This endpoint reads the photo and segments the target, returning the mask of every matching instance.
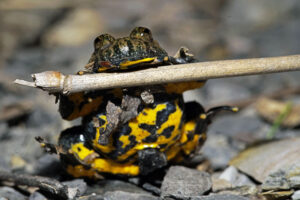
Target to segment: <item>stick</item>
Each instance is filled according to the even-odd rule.
[[[83,75],[64,75],[59,72],[50,71],[34,74],[32,76],[34,83],[16,79],[15,83],[28,86],[40,88],[51,93],[59,93],[67,94],[76,92],[114,88],[121,87],[127,87],[153,85],[158,84],[174,82],[180,82],[211,79],[229,77],[251,75],[300,70],[300,55],[293,55],[289,56],[264,58],[247,59],[204,62],[186,64],[166,66],[131,72],[115,73],[103,73]]]
[[[57,180],[45,177],[28,175],[26,174],[16,174],[1,170],[0,171],[0,181],[11,182],[17,185],[23,185],[32,187],[36,187],[40,189],[48,192],[64,199],[72,199],[76,196],[77,192],[77,189],[73,188],[68,188],[68,186],[62,184],[58,181]]]

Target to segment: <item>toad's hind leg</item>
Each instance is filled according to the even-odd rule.
[[[109,159],[102,157],[99,153],[94,151],[86,141],[84,135],[84,128],[81,126],[76,126],[65,130],[61,134],[59,140],[59,146],[62,150],[62,153],[60,153],[60,157],[62,162],[65,166],[68,173],[75,177],[83,177],[98,178],[101,173],[121,174],[128,175],[139,175],[139,166],[129,162],[125,163],[118,163]]]
[[[210,109],[206,112],[204,109],[199,103],[195,102],[189,102],[185,104],[185,111],[186,115],[185,122],[183,125],[182,132],[179,144],[177,147],[175,146],[167,152],[172,158],[172,150],[175,163],[176,162],[181,162],[186,157],[192,153],[198,148],[202,146],[206,139],[206,131],[208,126],[211,122],[213,117],[220,111],[225,110],[235,112],[239,111],[237,107],[223,106],[215,107]],[[173,153],[177,151],[176,155]]]

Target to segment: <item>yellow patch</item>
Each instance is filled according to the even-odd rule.
[[[239,110],[239,108],[237,107],[233,107],[232,110],[234,112],[238,112]]]
[[[117,163],[108,159],[104,159],[98,158],[99,159],[95,159],[94,163],[92,164],[92,168],[93,168],[99,171],[99,172],[103,172],[115,174],[119,174],[130,175],[135,176],[139,174],[139,167],[136,165],[131,164],[133,163],[129,163],[123,164]]]
[[[157,112],[158,112],[166,108],[166,104],[158,104],[154,109],[150,108],[146,108],[134,119],[133,119],[129,122],[129,126],[131,129],[132,130],[131,135],[133,135],[136,137],[136,141],[139,143],[141,143],[143,139],[150,135],[150,133],[149,132],[145,130],[140,128],[139,125],[145,123],[143,124],[154,125],[156,124],[156,120]]]
[[[82,161],[88,156],[93,153],[94,153],[94,151],[89,149],[85,147],[83,143],[75,143],[77,144],[73,144],[71,147],[71,149],[72,153],[76,155],[76,157],[77,157]]]
[[[205,114],[201,114],[200,117],[200,119],[204,120],[205,118],[206,120],[207,115]]]
[[[134,154],[139,150],[147,148],[150,148],[149,144],[144,143],[142,140],[149,136],[152,133],[150,133],[146,130],[140,128],[139,125],[143,123],[150,125],[155,125],[156,123],[156,118],[157,112],[158,112],[166,108],[166,104],[160,104],[153,108],[145,108],[136,118],[129,121],[128,125],[131,129],[130,135],[131,135],[135,136],[135,139],[138,145],[132,148],[124,154],[118,156],[117,160],[120,161],[127,159],[130,156]],[[123,140],[122,142],[126,140],[124,136],[119,137]],[[156,143],[154,148],[158,146]]]
[[[166,92],[171,94],[172,93],[181,94],[185,91],[194,89],[199,88],[201,88],[205,83],[205,81],[190,81],[192,82],[187,82],[173,83],[169,83],[164,85]]]
[[[79,92],[81,93],[75,93],[68,96],[69,101],[73,102],[74,104],[74,109],[72,113],[65,119],[70,120],[71,120],[75,119],[79,117],[85,116],[96,110],[102,102],[103,98],[102,96],[99,96],[93,99],[89,99],[88,103],[85,103],[82,107],[81,109],[80,105],[84,102],[84,96],[83,92]]]
[[[122,143],[122,148],[124,148],[128,145],[130,144],[129,136],[127,135],[122,135],[119,139],[123,144]]]
[[[80,165],[72,166],[73,165],[68,165],[66,171],[74,177],[76,178],[81,177],[85,177],[94,178],[98,176],[98,173],[93,169],[85,169],[84,166]]]
[[[117,68],[114,66],[102,66],[97,69],[98,72],[102,72],[108,70],[108,69]]]
[[[183,152],[187,155],[188,155],[195,150],[199,143],[199,139],[200,135],[194,135],[194,137],[192,141],[189,141],[184,145],[182,147]]]
[[[148,148],[159,148],[159,145],[157,144],[148,144],[142,143],[144,144],[139,144],[134,147],[134,149],[138,150],[142,150]]]
[[[129,66],[136,65],[142,63],[147,63],[152,62],[157,58],[155,57],[153,58],[145,58],[140,60],[132,61],[125,61],[120,64],[120,68],[121,70],[128,69]]]
[[[177,156],[181,149],[179,145],[178,144],[174,144],[171,148],[167,150],[165,154],[166,154],[167,160],[171,160]]]

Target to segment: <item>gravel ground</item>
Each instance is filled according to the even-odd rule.
[[[22,174],[38,175],[54,178],[75,190],[75,195],[81,199],[149,199],[238,200],[263,198],[249,186],[231,184],[230,189],[225,187],[227,183],[222,182],[221,189],[215,190],[215,177],[226,171],[229,161],[248,146],[265,139],[272,125],[261,118],[255,110],[255,99],[249,103],[241,104],[247,100],[266,95],[279,93],[291,87],[300,88],[299,80],[300,72],[294,72],[213,80],[209,80],[203,89],[185,92],[185,101],[196,100],[206,107],[228,104],[235,105],[243,105],[240,113],[222,115],[215,119],[208,131],[208,139],[195,159],[197,165],[181,166],[173,166],[156,176],[127,178],[121,177],[112,177],[105,180],[95,181],[71,178],[65,174],[57,157],[43,152],[34,137],[41,136],[51,142],[56,143],[61,130],[80,123],[80,120],[70,122],[64,121],[60,118],[55,98],[41,91],[14,85],[11,83],[15,78],[30,80],[30,74],[48,70],[58,70],[64,73],[74,73],[83,67],[91,55],[93,38],[102,33],[109,33],[117,37],[126,36],[135,26],[145,26],[150,28],[154,36],[171,56],[182,46],[186,46],[202,61],[243,58],[290,55],[300,53],[300,1],[294,0],[281,1],[277,0],[213,0],[209,1],[199,0],[180,1],[176,0],[161,1],[157,0],[101,1],[57,1],[47,2],[40,0],[13,0],[0,2],[0,153],[0,170]],[[49,193],[30,187],[20,187],[0,183],[0,200],[9,199],[29,199],[33,200],[56,198]],[[274,137],[279,139],[299,137],[300,133],[298,128],[280,128]],[[292,93],[281,97],[299,104],[299,93]],[[299,185],[293,188],[297,192],[286,195],[299,200]],[[252,186],[259,191],[259,183],[251,178]],[[236,176],[243,175],[236,171]]]

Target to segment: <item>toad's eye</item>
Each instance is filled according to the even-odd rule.
[[[133,29],[130,35],[130,38],[134,38],[141,39],[148,41],[152,41],[153,40],[151,31],[147,28],[143,27],[135,27],[137,28]]]
[[[99,36],[94,40],[94,46],[95,50],[97,50],[101,48],[102,49],[106,47],[115,41],[115,38],[112,36],[108,34],[103,34]]]

